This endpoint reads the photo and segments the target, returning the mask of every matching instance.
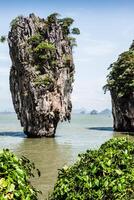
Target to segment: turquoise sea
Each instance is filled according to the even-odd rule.
[[[19,156],[23,155],[28,157],[32,161],[35,163],[36,167],[40,169],[41,173],[41,178],[35,178],[32,182],[35,186],[43,192],[43,197],[40,197],[40,200],[44,199],[52,189],[56,180],[58,169],[64,166],[64,165],[68,165],[72,163],[76,160],[79,153],[84,152],[88,149],[94,149],[99,147],[103,143],[113,137],[120,137],[125,135],[121,133],[117,133],[113,132],[112,127],[112,116],[99,115],[79,114],[73,114],[71,122],[69,124],[68,122],[60,123],[57,129],[56,136],[55,138],[36,138],[38,139],[32,138],[33,139],[28,138],[24,135],[19,123],[17,119],[15,114],[0,114],[0,149],[7,148],[11,150]]]

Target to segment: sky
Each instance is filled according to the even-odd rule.
[[[111,63],[117,60],[119,54],[127,50],[131,44],[134,38],[134,1],[128,0],[100,0],[69,0],[65,1],[57,0],[25,0],[21,1],[15,0],[10,1],[8,0],[1,1],[0,12],[0,35],[7,35],[10,28],[10,23],[12,19],[21,14],[25,16],[29,15],[30,13],[34,13],[39,16],[46,18],[50,14],[56,12],[60,13],[62,17],[71,17],[75,20],[74,27],[79,27],[81,34],[77,38],[77,42],[78,46],[73,50],[75,67],[75,79],[72,97],[73,109],[86,109],[89,111],[93,109],[102,110],[106,108],[111,108],[111,101],[109,93],[105,94],[102,89],[106,82],[106,77],[108,73],[107,69]],[[9,73],[11,65],[7,44],[0,44],[0,111],[13,111],[13,107],[9,87]]]

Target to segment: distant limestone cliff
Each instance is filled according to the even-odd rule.
[[[92,110],[90,113],[90,115],[97,115],[98,113],[98,111],[96,110]]]
[[[11,22],[11,31],[9,32],[8,39],[11,61],[12,59],[12,65],[10,73],[10,89],[15,110],[23,128],[24,126],[24,133],[29,137],[39,137],[44,136],[51,137],[55,135],[56,128],[59,121],[70,120],[70,118],[72,107],[70,97],[72,90],[72,84],[74,80],[74,66],[72,54],[72,49],[76,44],[75,39],[71,35],[80,33],[78,28],[70,28],[74,20],[70,18],[59,19],[57,13],[54,13],[45,20],[35,16],[34,14],[31,14],[27,17],[19,16]]]
[[[129,132],[129,131],[134,132],[134,41],[129,50],[121,54],[116,62],[113,63],[110,67],[111,70],[108,76],[107,82],[106,86],[104,86],[105,91],[109,90],[111,95],[112,101],[112,110],[114,122],[114,130],[118,131],[122,131]]]

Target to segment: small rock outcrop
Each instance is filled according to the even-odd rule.
[[[90,113],[90,115],[97,115],[98,113],[98,111],[96,110],[92,110]]]
[[[111,70],[108,76],[106,86],[104,86],[105,91],[108,90],[110,91],[112,102],[112,111],[114,123],[114,129],[115,131],[128,132],[134,132],[134,45],[132,44],[129,50],[121,54],[116,62],[113,63],[110,67]]]
[[[74,34],[79,34],[79,29],[77,28],[69,29],[74,20],[70,18],[58,19],[58,14],[54,13],[45,20],[35,16],[34,14],[31,14],[27,17],[19,16],[11,22],[11,31],[9,32],[8,39],[11,61],[12,59],[12,65],[10,73],[10,88],[14,107],[22,127],[24,127],[24,133],[29,137],[40,137],[42,136],[51,137],[55,135],[56,128],[59,121],[70,120],[72,106],[70,98],[72,90],[72,85],[74,78],[74,66],[72,54],[72,47],[76,44],[75,39],[69,35]]]

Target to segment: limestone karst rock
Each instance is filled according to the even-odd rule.
[[[70,120],[70,116],[72,107],[70,96],[72,90],[72,86],[74,74],[74,66],[72,54],[72,48],[75,43],[75,39],[70,36],[71,32],[70,27],[73,22],[72,18],[57,19],[57,14],[50,15],[46,20],[35,16],[34,14],[30,14],[29,17],[18,16],[11,24],[11,31],[9,32],[8,39],[11,61],[12,59],[12,65],[10,73],[10,88],[14,107],[22,127],[24,127],[24,133],[29,137],[38,137],[45,136],[50,137],[55,135],[56,128],[59,121]]]
[[[116,62],[113,63],[110,67],[111,70],[108,76],[107,81],[107,85],[103,87],[106,90],[110,90],[110,92],[112,100],[112,111],[114,123],[114,130],[116,131],[129,132],[134,132],[134,44],[132,44],[129,50],[121,54]]]

